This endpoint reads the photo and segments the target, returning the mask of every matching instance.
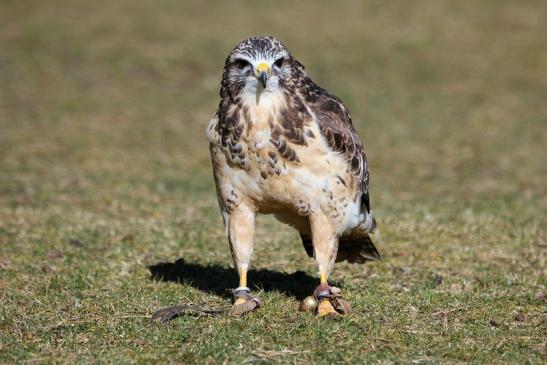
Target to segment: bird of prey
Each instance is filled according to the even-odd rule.
[[[354,127],[348,110],[340,99],[314,83],[301,63],[291,55],[285,46],[274,37],[253,37],[240,42],[227,57],[221,82],[219,107],[209,122],[206,133],[209,143],[214,177],[221,213],[224,221],[234,262],[240,278],[239,286],[234,292],[235,301],[231,313],[240,314],[255,309],[261,303],[247,288],[247,277],[254,241],[256,214],[273,214],[281,221],[298,230],[307,254],[314,257],[318,267],[320,282],[314,293],[318,303],[318,317],[335,317],[346,312],[337,299],[341,294],[327,283],[335,261],[362,263],[368,260],[378,260],[380,256],[370,237],[376,226],[369,204],[369,176],[363,144]]]

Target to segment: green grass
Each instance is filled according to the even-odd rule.
[[[547,326],[545,273],[547,191],[545,153],[547,139],[547,7],[544,1],[287,1],[253,2],[119,1],[2,1],[0,15],[0,363],[272,363],[545,363]],[[215,308],[231,303],[225,289],[237,285],[215,196],[204,129],[218,102],[218,89],[224,58],[239,40],[255,34],[275,34],[307,67],[315,81],[344,98],[365,141],[371,166],[372,204],[380,226],[376,239],[384,261],[364,266],[336,265],[333,276],[356,311],[339,322],[320,321],[297,311],[297,298],[314,290],[316,269],[313,261],[306,257],[297,235],[268,217],[260,218],[250,281],[263,301],[263,308],[243,319],[226,316],[183,316],[161,326],[147,320],[156,309],[181,302]],[[153,281],[149,266],[178,261],[171,276]]]

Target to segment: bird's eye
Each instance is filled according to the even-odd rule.
[[[274,62],[274,65],[279,68],[283,67],[284,63],[285,63],[285,59],[284,58],[280,58]]]
[[[241,70],[247,67],[247,66],[251,64],[247,61],[243,59],[236,59],[234,62],[235,67],[240,70]]]

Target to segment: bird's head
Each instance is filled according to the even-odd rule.
[[[302,65],[294,59],[287,49],[280,41],[273,37],[253,37],[240,42],[232,51],[226,59],[222,83],[221,94],[223,97],[228,95],[237,96],[243,91],[258,93],[265,92],[275,92],[286,87],[294,77],[298,70],[303,70]]]

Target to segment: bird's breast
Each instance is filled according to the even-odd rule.
[[[340,154],[330,148],[323,137],[313,114],[307,114],[289,109],[289,102],[275,95],[269,95],[254,102],[247,101],[237,108],[231,108],[228,115],[236,119],[233,123],[238,128],[226,129],[224,133],[232,133],[225,144],[220,146],[228,163],[219,165],[223,169],[221,183],[229,190],[233,189],[236,196],[254,206],[257,212],[302,216],[309,215],[320,209],[334,219],[343,220],[358,213],[357,190],[357,182],[351,171],[348,161]]]
[[[318,128],[314,125],[307,126],[310,131],[303,144],[291,143],[282,131],[283,127],[277,114],[270,111],[257,109],[251,112],[252,119],[247,124],[242,140],[245,152],[247,169],[241,171],[242,178],[237,179],[238,188],[244,191],[254,202],[260,211],[271,213],[289,208],[295,211],[299,215],[308,215],[324,206],[328,206],[331,211],[343,209],[355,194],[351,191],[356,184],[346,162],[340,154],[330,151],[321,137]]]

